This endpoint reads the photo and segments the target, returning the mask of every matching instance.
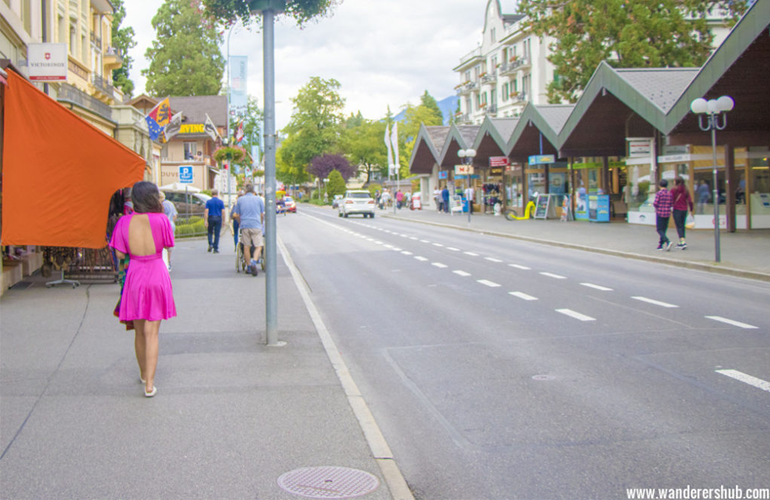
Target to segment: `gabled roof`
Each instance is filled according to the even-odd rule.
[[[409,162],[409,168],[411,173],[419,174],[431,172],[434,164],[439,163],[440,152],[443,147],[450,128],[449,126],[427,126],[421,124],[420,129],[416,138]]]
[[[227,96],[221,95],[215,95],[211,96],[196,96],[170,97],[170,103],[172,110],[176,112],[182,111],[186,122],[191,123],[205,123],[206,118],[206,114],[208,114],[216,126],[226,127],[227,123]]]
[[[682,92],[698,73],[699,68],[671,68],[641,69],[636,68],[632,69],[613,69],[619,76],[623,80],[641,95],[644,96],[665,114],[671,109]]]
[[[515,150],[523,135],[533,126],[538,130],[553,148],[558,148],[558,135],[570,115],[573,111],[575,105],[534,105],[529,103],[522,114],[521,114],[512,134],[508,141],[506,149],[509,155]]]
[[[513,132],[515,127],[519,120],[518,118],[494,118],[486,117],[479,130],[476,137],[471,146],[474,149],[479,150],[482,142],[485,137],[489,136],[504,154],[507,152],[507,144]]]
[[[768,129],[767,111],[770,107],[770,93],[768,87],[770,58],[770,1],[755,1],[731,31],[723,42],[712,54],[697,75],[683,91],[668,113],[661,131],[667,135],[675,131],[696,130],[697,120],[690,113],[690,104],[694,99],[703,97],[711,100],[728,92],[735,101],[735,109],[728,114],[733,130],[748,130],[759,127],[766,133]]]
[[[452,123],[448,136],[447,136],[439,157],[439,165],[444,166],[448,164],[454,165],[457,160],[456,152],[460,149],[467,149],[471,147],[480,129],[480,125],[464,125],[458,126]]]

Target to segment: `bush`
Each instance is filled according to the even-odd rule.
[[[380,191],[378,192],[382,193],[382,186],[379,184],[374,183],[370,183],[367,187],[369,191],[370,195],[373,199],[375,196],[375,191]]]

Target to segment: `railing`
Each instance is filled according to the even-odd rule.
[[[487,114],[496,115],[498,110],[497,104],[490,104],[492,105],[488,105],[485,109],[485,111]]]
[[[461,65],[477,57],[481,57],[481,49],[482,48],[478,47],[477,48],[468,53],[461,58],[460,63]]]
[[[70,84],[62,83],[58,95],[58,99],[71,101],[92,111],[109,120],[112,120],[112,108],[108,105],[91,96],[86,94]]]
[[[491,83],[496,81],[497,79],[497,71],[493,71],[488,73],[482,77],[482,83]]]
[[[97,75],[93,75],[93,85],[98,89],[102,91],[112,97],[114,97],[113,92],[113,86],[108,83],[107,80]]]

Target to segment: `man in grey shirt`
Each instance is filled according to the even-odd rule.
[[[257,268],[258,264],[257,260],[261,254],[263,244],[262,235],[262,226],[264,219],[265,208],[262,199],[254,194],[254,189],[253,184],[247,183],[244,187],[245,195],[239,198],[233,209],[233,217],[237,219],[239,223],[241,235],[241,242],[244,246],[244,254],[246,262],[248,262],[250,271],[253,276],[257,276],[258,272]],[[255,248],[254,255],[251,255],[251,248],[252,244]]]

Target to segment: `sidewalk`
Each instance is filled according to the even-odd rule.
[[[558,220],[536,220],[508,221],[504,217],[485,214],[474,214],[469,224],[467,213],[451,215],[428,209],[414,211],[403,209],[394,214],[392,209],[377,212],[377,216],[422,223],[451,227],[518,239],[650,261],[731,275],[770,281],[770,230],[759,230],[730,233],[724,230],[720,231],[721,263],[715,263],[715,239],[713,230],[687,230],[687,249],[683,251],[674,247],[668,252],[657,251],[658,236],[653,226],[632,225],[621,221],[608,223],[573,222],[562,222]],[[668,237],[676,244],[678,240],[675,228],[669,228]]]
[[[47,279],[34,275],[7,292],[0,302],[0,379],[2,383],[2,406],[0,410],[0,470],[3,498],[167,498],[300,499],[277,484],[283,474],[309,467],[342,467],[370,473],[379,480],[379,487],[361,498],[380,500],[393,498],[381,469],[394,470],[393,459],[374,455],[330,361],[312,319],[282,257],[278,263],[279,340],[287,342],[286,347],[265,346],[265,281],[262,273],[256,278],[236,272],[231,240],[223,234],[221,254],[208,254],[205,241],[180,241],[174,252],[172,278],[179,317],[162,323],[156,398],[145,400],[133,351],[133,333],[126,331],[111,314],[119,293],[118,285],[87,285],[45,289]],[[335,488],[370,489],[366,474],[357,473],[328,482],[329,472],[320,477],[320,487],[333,499]],[[298,488],[311,478],[295,479]]]

